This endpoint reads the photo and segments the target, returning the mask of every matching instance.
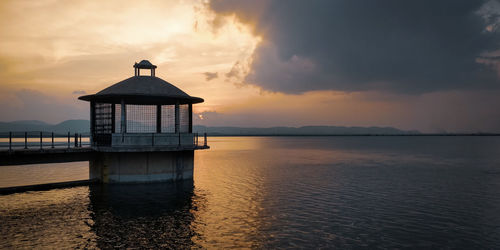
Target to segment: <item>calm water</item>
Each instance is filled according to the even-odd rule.
[[[209,138],[210,150],[196,152],[194,181],[175,184],[119,185],[80,187],[0,196],[0,248],[34,247],[39,248],[124,247],[227,248],[231,247],[268,248],[360,248],[500,248],[500,137],[241,137]],[[0,184],[4,186],[29,184],[39,182],[87,178],[87,162],[0,168]]]

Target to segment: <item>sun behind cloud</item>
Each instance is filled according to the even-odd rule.
[[[234,17],[217,18],[219,25],[215,29],[213,23],[216,16],[203,1],[73,1],[43,0],[45,1],[2,1],[0,9],[0,79],[0,94],[3,100],[15,100],[23,102],[19,95],[20,91],[25,90],[35,91],[74,106],[83,105],[73,100],[73,93],[92,93],[133,75],[132,63],[142,59],[149,59],[158,66],[157,76],[169,81],[190,94],[204,96],[207,102],[198,109],[213,109],[217,106],[251,95],[259,95],[256,90],[242,90],[222,77],[218,78],[212,77],[208,85],[203,72],[223,75],[231,70],[235,63],[251,60],[251,56],[259,40],[250,31],[248,27],[236,21]],[[17,105],[17,110],[8,107],[13,101],[3,101],[2,120],[23,119],[15,115],[23,105]],[[87,117],[83,109],[74,108],[79,117]],[[48,122],[56,122],[73,117],[58,117]],[[38,116],[29,119],[44,119]]]

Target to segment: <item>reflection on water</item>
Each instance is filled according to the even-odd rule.
[[[183,248],[314,248],[327,247],[350,248],[356,247],[377,248],[500,248],[500,137],[304,137],[248,138],[222,137],[211,139],[211,150],[195,152],[195,182],[139,185],[98,185],[0,196],[0,248],[63,248],[109,248],[113,247],[130,248],[148,247]]]
[[[0,226],[0,249],[35,248],[79,248],[88,247],[92,248],[96,246],[96,238],[94,233],[90,230],[90,226],[93,222],[89,210],[88,187],[76,187],[78,188],[61,189],[39,192],[29,192],[0,196],[0,220],[2,223]]]
[[[196,232],[190,227],[194,218],[193,212],[197,209],[192,200],[193,194],[193,181],[186,181],[181,183],[157,184],[107,185],[91,185],[89,194],[90,200],[89,208],[93,222],[90,229],[96,236],[98,248],[111,248],[115,247],[126,248],[152,247],[157,248],[188,248],[194,245],[192,239]]]

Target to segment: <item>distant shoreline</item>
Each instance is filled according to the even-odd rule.
[[[500,136],[500,134],[495,133],[495,134],[478,133],[478,134],[474,133],[454,134],[315,134],[317,135],[311,134],[302,134],[304,135],[296,134],[213,134],[207,133],[207,136],[218,137],[234,137],[238,136],[247,137],[257,137],[261,136],[270,137],[321,137],[325,136],[330,137],[355,136],[408,136],[412,137],[419,136]],[[199,133],[200,135],[203,133]]]
[[[402,137],[425,137],[448,136],[500,136],[500,133],[458,133],[436,134],[431,133],[425,134],[229,134],[207,133],[207,137],[356,137],[385,137],[393,137],[397,136]],[[24,133],[18,132],[14,132],[12,138],[24,138]],[[0,138],[9,138],[9,132],[0,132]],[[50,132],[43,132],[43,138],[50,138]],[[91,133],[82,133],[82,137],[89,137]],[[55,134],[56,137],[65,137],[67,134]],[[197,132],[200,137],[201,137],[205,134],[202,132]],[[28,133],[39,133],[39,131],[31,131]],[[71,138],[73,138],[74,134],[71,134]]]

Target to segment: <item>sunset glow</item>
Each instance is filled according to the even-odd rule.
[[[391,85],[390,81],[372,79],[363,85],[345,87],[349,80],[335,70],[349,62],[329,65],[332,69],[328,76],[321,76],[322,62],[303,53],[290,51],[275,42],[280,31],[271,26],[265,28],[256,17],[265,16],[268,1],[260,1],[245,13],[236,7],[220,5],[218,1],[105,1],[72,1],[44,0],[40,1],[2,1],[0,9],[0,100],[2,121],[34,119],[54,123],[69,119],[88,119],[88,104],[76,100],[79,95],[96,92],[133,74],[132,64],[145,58],[158,65],[157,76],[170,82],[192,95],[203,97],[205,102],[195,107],[195,123],[213,126],[294,126],[315,125],[388,126],[432,132],[444,130],[457,131],[500,131],[500,121],[484,119],[499,114],[488,105],[499,105],[498,90],[438,88],[406,93]],[[496,67],[496,62],[478,56],[477,63]],[[450,103],[471,103],[466,111],[451,107]],[[491,24],[482,29],[490,32],[496,32]],[[325,78],[335,87],[324,87]],[[442,118],[441,114],[452,116],[454,121]],[[283,54],[284,50],[294,55],[289,57]],[[302,79],[302,75],[314,76]]]
[[[0,249],[380,249],[500,249],[500,37],[500,0],[142,0],[1,0],[0,5],[0,169]]]

